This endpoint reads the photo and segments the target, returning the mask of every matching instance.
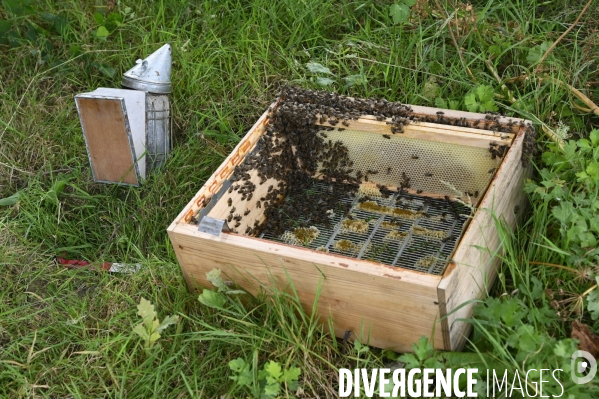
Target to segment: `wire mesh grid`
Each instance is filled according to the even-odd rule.
[[[336,130],[323,132],[331,142],[340,141],[347,147],[350,159],[354,161],[353,170],[358,171],[376,170],[378,174],[371,176],[371,181],[389,186],[398,186],[404,172],[410,179],[412,188],[443,195],[452,196],[456,193],[443,182],[450,182],[460,192],[484,192],[494,174],[488,172],[497,168],[501,160],[499,158],[493,159],[487,148],[476,147],[411,138],[398,134],[384,136],[380,134],[367,133],[350,129]]]
[[[468,218],[469,210],[466,206],[453,203],[458,212],[452,211],[452,206],[446,201],[414,195],[396,193],[387,198],[379,197],[364,197],[360,195],[346,197],[340,202],[352,204],[349,213],[341,213],[332,209],[330,226],[319,224],[313,226],[318,233],[313,239],[305,240],[294,239],[294,231],[288,231],[281,236],[274,236],[267,230],[260,237],[317,250],[376,262],[437,275],[442,273],[454,249]],[[405,218],[384,213],[373,204],[388,210],[399,209],[407,210]],[[318,183],[313,188],[324,194],[330,188],[322,183]],[[297,222],[304,222],[301,218]]]

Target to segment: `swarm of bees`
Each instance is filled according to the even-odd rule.
[[[356,120],[364,114],[374,115],[379,119],[390,119],[392,133],[403,133],[403,127],[413,119],[411,107],[382,99],[356,99],[324,91],[314,91],[291,87],[282,89],[276,109],[270,111],[266,131],[260,139],[256,151],[246,157],[245,161],[236,167],[229,192],[235,191],[241,194],[241,200],[251,200],[256,187],[251,181],[250,170],[256,170],[262,185],[269,179],[277,179],[277,187],[270,186],[267,194],[259,199],[257,206],[263,209],[264,221],[245,230],[246,234],[259,235],[266,230],[276,236],[290,229],[322,223],[327,227],[330,223],[329,211],[333,209],[347,214],[351,205],[342,203],[342,199],[356,192],[360,184],[379,172],[375,170],[355,171],[347,148],[342,142],[329,140],[321,127],[314,123],[329,123],[325,130],[335,130],[338,125],[349,127],[349,120]],[[316,174],[330,188],[325,195],[313,195]],[[390,192],[385,186],[383,195],[390,196]]]
[[[405,126],[412,122],[421,121],[467,127],[487,128],[498,132],[513,133],[515,124],[500,124],[498,114],[488,113],[483,121],[470,121],[463,118],[449,118],[440,110],[436,115],[419,118],[413,112],[410,106],[381,99],[359,99],[324,91],[315,91],[292,87],[284,87],[280,94],[277,106],[269,111],[265,133],[260,138],[253,152],[246,156],[243,162],[235,167],[228,193],[236,192],[240,201],[252,201],[257,186],[252,180],[251,171],[259,177],[259,185],[264,185],[270,178],[279,182],[269,186],[267,192],[256,201],[256,207],[261,208],[264,219],[245,228],[245,234],[257,236],[267,231],[274,236],[280,236],[286,231],[321,224],[329,228],[331,210],[345,214],[349,212],[351,204],[343,200],[356,193],[360,185],[379,172],[375,170],[356,170],[348,149],[342,142],[329,139],[324,131],[342,130],[363,115],[374,115],[378,121],[385,121],[391,128],[391,134],[403,133]],[[528,125],[525,140],[522,162],[528,161],[535,145],[535,135],[533,127]],[[502,157],[508,149],[506,145],[497,144],[489,148],[492,157]],[[411,188],[410,178],[403,172],[398,190],[400,195]],[[328,192],[315,195],[315,176],[328,187]],[[242,223],[233,206],[226,220],[236,223],[232,231]],[[377,185],[383,197],[387,198],[394,193],[385,186]],[[410,159],[418,161],[419,155],[413,154]],[[230,208],[233,202],[230,197],[227,201]],[[386,169],[386,175],[391,173],[392,167]],[[322,126],[317,124],[327,123],[331,126]],[[390,135],[383,135],[387,139],[391,139]],[[433,177],[430,172],[425,177]],[[244,217],[250,213],[245,210]]]
[[[491,142],[489,146],[489,150],[492,159],[501,158],[505,155],[508,149],[508,146],[504,144],[502,145],[499,144],[495,142]]]

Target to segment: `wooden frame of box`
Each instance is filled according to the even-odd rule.
[[[198,231],[198,226],[190,222],[209,201],[253,148],[265,129],[270,114],[267,110],[167,229],[189,289],[195,291],[201,286],[210,287],[205,274],[213,269],[221,269],[225,277],[255,295],[263,286],[275,283],[281,288],[288,286],[290,278],[306,311],[311,312],[318,287],[322,285],[317,310],[320,319],[326,327],[331,317],[336,336],[341,337],[349,330],[354,338],[374,346],[402,352],[412,352],[411,345],[423,335],[431,337],[436,349],[461,350],[472,326],[460,320],[471,316],[474,304],[465,302],[484,297],[494,280],[500,260],[496,255],[501,248],[494,217],[502,219],[511,229],[516,225],[518,210],[527,205],[522,183],[531,170],[521,163],[526,128],[523,120],[500,118],[499,122],[513,126],[513,139],[485,194],[480,197],[477,210],[458,243],[451,260],[442,275],[433,275],[359,259],[320,252],[264,239],[232,233],[213,235]],[[414,137],[425,137],[429,140],[488,147],[490,140],[499,139],[500,133],[464,127],[422,122],[406,125],[404,135]],[[487,115],[412,105],[413,113],[422,117],[433,116],[442,110],[447,118],[463,118],[467,121],[483,121]],[[389,134],[390,126],[367,115],[349,123],[355,129],[376,134]],[[256,190],[266,190],[266,184]]]

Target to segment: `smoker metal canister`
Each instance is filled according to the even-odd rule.
[[[172,61],[172,49],[170,44],[166,44],[145,59],[136,61],[136,65],[123,75],[122,85],[128,88],[145,91],[146,95],[146,163],[148,171],[160,168],[165,162],[171,150],[171,126],[170,103],[168,95],[172,89],[170,80]]]
[[[171,150],[171,127],[170,104],[168,95],[147,93],[146,98],[146,139],[147,159],[146,164],[149,170],[155,170],[160,168],[165,162]]]

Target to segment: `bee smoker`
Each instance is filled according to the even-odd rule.
[[[171,90],[170,78],[172,65],[172,48],[170,44],[166,44],[143,60],[137,60],[136,65],[123,75],[122,86],[126,88],[138,90],[146,92],[146,135],[145,139],[146,153],[146,165],[147,171],[159,169],[165,162],[171,150],[171,122],[169,94]]]

